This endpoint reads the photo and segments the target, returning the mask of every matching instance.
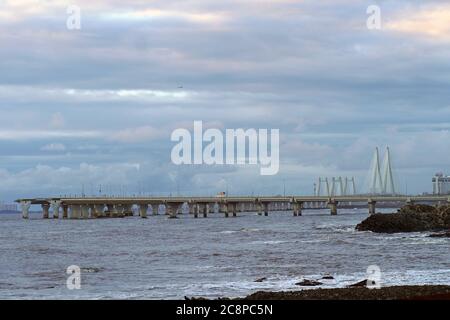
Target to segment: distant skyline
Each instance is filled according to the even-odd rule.
[[[401,192],[419,193],[432,191],[431,177],[437,172],[450,173],[450,3],[443,1],[390,0],[378,1],[322,0],[232,1],[193,0],[173,1],[84,1],[2,0],[0,4],[0,200],[10,201],[22,197],[98,193],[101,184],[103,193],[212,195],[228,189],[231,194],[283,194],[285,186],[286,194],[311,194],[318,177],[355,176],[358,192],[365,185],[375,147],[390,147],[393,166]],[[176,166],[171,163],[171,131],[177,128],[191,129],[195,120],[203,121],[204,126],[218,128],[274,128],[280,130],[280,169],[276,176],[260,176],[258,166]],[[369,30],[366,25],[368,5],[378,5],[381,10],[381,30]],[[81,30],[67,30],[68,5],[77,5],[81,10]]]

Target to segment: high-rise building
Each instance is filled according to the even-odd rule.
[[[450,194],[450,176],[446,176],[442,173],[438,173],[432,178],[433,188],[433,194],[441,195],[445,195]]]

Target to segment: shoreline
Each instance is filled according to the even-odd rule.
[[[237,298],[240,300],[450,300],[450,285],[405,285],[403,286],[394,286],[382,287],[378,289],[369,289],[365,287],[321,289],[322,288],[293,291],[258,291],[243,298]]]

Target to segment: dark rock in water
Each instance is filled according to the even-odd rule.
[[[103,268],[91,267],[82,267],[80,271],[82,272],[89,273],[96,273],[100,272],[104,270]]]
[[[434,233],[429,235],[429,237],[443,238],[450,237],[450,231],[446,232],[440,233]]]
[[[322,277],[322,279],[327,280],[333,280],[334,278],[334,277],[330,275],[326,275]]]
[[[255,282],[262,282],[268,279],[265,277],[261,277],[263,278],[259,278],[254,281]]]
[[[366,287],[367,285],[367,279],[360,281],[356,283],[349,285],[348,287],[352,288],[357,287]]]
[[[380,233],[413,232],[436,230],[444,230],[450,228],[450,206],[442,206],[437,208],[432,206],[424,205],[406,205],[400,209],[397,213],[389,214],[375,214],[370,216],[355,227],[357,231],[370,231]]]
[[[313,280],[304,279],[303,281],[296,283],[296,285],[301,286],[317,286],[322,284],[321,282]]]

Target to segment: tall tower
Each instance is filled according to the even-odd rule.
[[[376,194],[382,192],[383,190],[383,186],[381,178],[381,174],[379,160],[379,151],[378,147],[376,147],[371,167],[370,180],[369,192],[372,194]]]
[[[383,186],[382,193],[386,194],[394,194],[396,193],[395,189],[393,176],[391,164],[390,150],[387,146],[386,151],[383,163]]]

